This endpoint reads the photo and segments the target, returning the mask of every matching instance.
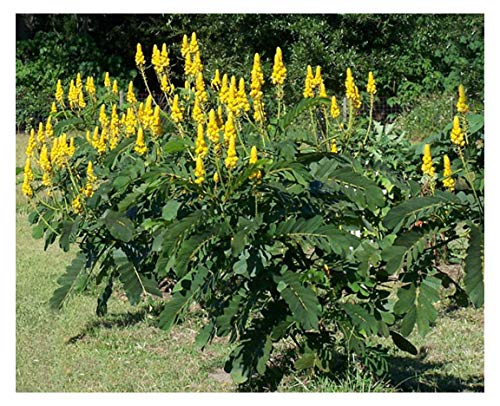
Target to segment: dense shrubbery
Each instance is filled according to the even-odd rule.
[[[194,34],[189,42],[186,36],[180,49],[154,46],[150,66],[138,44],[135,59],[141,78],[154,78],[163,92],[164,105],[151,95],[139,101],[130,82],[125,104],[119,105],[118,88],[106,74],[104,86],[95,86],[93,77],[83,81],[79,73],[68,87],[58,86],[49,119],[30,135],[22,190],[31,201],[34,237],[45,238],[47,246],[57,241],[65,251],[74,243],[80,251],[61,279],[50,303],[60,308],[69,296],[95,283],[101,291],[97,301],[97,315],[105,314],[108,300],[117,284],[123,288],[132,305],[146,299],[161,302],[160,327],[167,330],[181,321],[193,301],[200,304],[207,319],[196,340],[202,348],[216,336],[228,336],[235,345],[225,367],[235,381],[241,383],[268,371],[269,360],[278,343],[289,345],[297,370],[309,368],[326,374],[346,367],[353,358],[370,370],[380,374],[386,370],[385,349],[374,345],[371,336],[390,337],[401,350],[417,353],[406,337],[416,328],[425,335],[436,317],[435,307],[442,286],[451,286],[456,303],[482,305],[483,167],[483,116],[470,115],[462,87],[453,126],[414,147],[405,138],[372,119],[372,110],[377,91],[373,74],[369,72],[366,90],[358,88],[350,68],[343,79],[348,108],[345,120],[319,69],[303,68],[299,103],[285,103],[287,68],[280,49],[276,50],[271,70],[255,55],[248,85],[232,76],[227,65],[223,73],[215,72],[210,83],[200,56],[200,47]],[[440,270],[438,250],[458,238],[467,240],[464,281],[455,280]],[[176,88],[171,81],[171,59],[184,60],[185,86]],[[176,281],[170,298],[164,301],[159,287],[164,279]],[[359,114],[363,101],[369,112],[367,116]]]
[[[243,76],[252,64],[252,54],[258,51],[262,55],[265,69],[269,69],[276,46],[284,48],[289,77],[286,96],[289,102],[298,102],[301,91],[303,67],[308,64],[322,66],[326,86],[337,92],[342,91],[342,78],[338,66],[351,66],[355,75],[372,70],[377,77],[379,88],[390,104],[396,104],[406,109],[412,108],[420,96],[433,93],[453,92],[460,82],[465,85],[471,98],[477,102],[482,102],[484,48],[483,44],[484,18],[480,15],[275,15],[252,14],[228,15],[73,15],[25,16],[33,32],[41,32],[33,39],[18,41],[17,63],[18,67],[17,124],[22,127],[32,125],[27,120],[42,113],[47,101],[46,91],[57,77],[68,84],[74,71],[81,71],[83,75],[98,75],[111,70],[117,78],[133,79],[133,44],[140,40],[149,45],[159,41],[179,42],[186,31],[194,30],[206,40],[201,45],[208,73],[221,66],[232,66],[236,75]],[[172,63],[171,78],[176,85],[182,86],[182,60],[176,58]],[[134,83],[142,92],[144,87],[139,79]],[[152,48],[148,47],[144,51],[149,54]]]

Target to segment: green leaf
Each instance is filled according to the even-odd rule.
[[[297,105],[293,107],[279,120],[278,125],[284,131],[288,126],[292,124],[295,119],[296,119],[303,113],[307,110],[319,104],[329,104],[331,100],[325,98],[314,97],[316,98],[312,98],[302,99]]]
[[[275,275],[273,279],[278,285],[281,281],[287,286],[280,293],[282,297],[290,308],[291,313],[295,320],[299,322],[305,330],[318,329],[319,304],[318,300],[311,288],[303,286],[300,281],[299,276],[292,272],[288,271],[281,275]]]
[[[483,305],[484,301],[484,284],[483,280],[484,258],[484,236],[480,229],[476,225],[471,225],[469,241],[469,246],[467,250],[467,255],[465,259],[464,278],[465,289],[475,307],[479,307]]]
[[[39,239],[43,237],[45,230],[45,228],[43,224],[38,224],[32,228],[32,237],[35,239]]]
[[[137,304],[140,300],[142,294],[149,294],[162,297],[162,295],[155,280],[140,274],[132,262],[130,262],[125,252],[120,248],[113,250],[113,258],[118,271],[119,278],[122,283],[129,302],[133,305]]]
[[[169,331],[175,323],[179,320],[182,315],[189,307],[189,306],[196,297],[204,283],[209,271],[203,267],[198,269],[191,271],[189,275],[177,283],[176,288],[179,284],[179,289],[173,294],[171,299],[166,304],[159,318],[159,327],[164,330]]]
[[[358,304],[344,303],[346,304],[342,304],[342,308],[344,309],[351,319],[354,325],[356,325],[359,329],[363,330],[367,333],[378,334],[378,323],[375,317],[365,308]]]
[[[205,325],[197,335],[195,339],[195,347],[198,348],[203,349],[206,345],[212,336],[214,331],[214,324],[215,323],[211,322],[209,324]]]
[[[124,242],[128,242],[132,240],[135,231],[133,222],[127,217],[121,213],[110,210],[105,214],[104,221],[105,225],[108,230],[113,237]]]
[[[111,275],[105,288],[102,293],[98,299],[98,302],[96,310],[96,315],[100,317],[106,315],[107,313],[107,303],[110,297],[111,297],[114,277],[115,276]]]
[[[308,351],[302,355],[296,360],[294,364],[294,368],[298,371],[300,371],[306,369],[310,369],[314,367],[316,360],[316,353],[313,351]]]
[[[57,283],[61,286],[55,290],[49,302],[51,307],[55,309],[58,309],[62,307],[63,303],[69,296],[74,289],[78,286],[80,277],[81,278],[85,271],[87,261],[86,257],[83,253],[79,252],[76,257],[72,260],[71,264],[67,266],[65,274],[58,278]]]
[[[408,340],[398,333],[394,331],[391,330],[390,333],[392,339],[394,343],[397,347],[403,351],[404,351],[413,355],[417,355],[418,351],[416,347]]]
[[[178,210],[181,205],[182,204],[175,200],[171,200],[166,203],[162,210],[162,216],[166,221],[170,221],[176,218]]]
[[[186,149],[189,145],[185,140],[179,139],[169,140],[164,146],[163,149],[165,153],[170,154],[180,152]]]

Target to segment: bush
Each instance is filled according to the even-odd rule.
[[[452,156],[453,174],[436,175],[426,147],[423,178],[418,172],[421,152],[372,118],[376,90],[373,75],[369,75],[367,91],[359,90],[349,68],[346,73],[347,116],[344,121],[334,99],[327,98],[320,70],[308,72],[304,99],[292,106],[284,102],[286,68],[277,49],[272,70],[263,75],[258,57],[254,61],[250,83],[250,100],[243,79],[215,77],[207,89],[195,34],[181,46],[186,74],[185,88],[171,86],[167,47],[157,47],[149,69],[139,44],[135,60],[142,78],[157,76],[157,84],[149,83],[147,89],[162,88],[164,105],[150,94],[140,102],[129,86],[126,103],[120,106],[117,91],[110,82],[97,90],[77,77],[64,98],[57,92],[58,107],[30,138],[22,190],[31,200],[34,237],[45,238],[46,246],[57,241],[63,250],[76,243],[80,251],[62,276],[50,302],[59,309],[70,296],[94,283],[102,290],[97,300],[97,315],[106,314],[107,301],[116,285],[123,287],[131,304],[163,296],[159,288],[163,279],[176,280],[170,299],[164,301],[157,325],[166,330],[182,320],[191,303],[198,302],[207,316],[207,324],[200,330],[195,342],[202,348],[216,336],[227,336],[236,344],[224,367],[239,384],[266,374],[273,349],[280,342],[294,343],[295,369],[331,373],[347,367],[349,358],[356,357],[363,367],[380,374],[388,369],[384,349],[371,344],[370,336],[390,336],[397,347],[416,355],[417,350],[406,338],[416,326],[420,334],[426,334],[437,315],[434,307],[441,285],[454,285],[457,299],[482,304],[482,151],[480,147],[481,117],[467,115],[463,107],[453,134],[458,144]],[[436,268],[435,248],[453,241],[456,222],[466,222],[470,230],[464,287]],[[440,154],[451,150],[447,135],[432,140]],[[368,100],[369,117],[359,116],[362,100]],[[455,195],[449,181],[452,175],[458,191]]]

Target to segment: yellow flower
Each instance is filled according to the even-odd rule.
[[[431,154],[430,149],[430,144],[425,144],[424,147],[424,154],[422,160],[423,162],[421,168],[422,172],[426,175],[433,177],[435,173],[434,167],[433,167]]]
[[[135,134],[135,129],[137,125],[137,120],[135,116],[135,114],[132,108],[130,106],[127,110],[127,112],[125,122],[125,131],[128,138],[131,135]]]
[[[132,104],[137,102],[137,99],[135,95],[133,85],[133,81],[130,81],[128,87],[126,98],[127,103],[128,103]]]
[[[254,165],[258,161],[257,150],[256,146],[253,146],[251,149],[249,161],[249,165]],[[262,175],[261,171],[259,169],[256,169],[249,175],[249,179],[253,180],[257,180],[261,179]]]
[[[57,107],[55,102],[52,102],[51,109],[51,114],[53,114],[57,113]]]
[[[346,96],[348,100],[350,100],[354,108],[359,109],[361,106],[361,100],[359,94],[358,88],[355,84],[353,76],[350,68],[347,68],[345,85],[346,89]]]
[[[333,138],[332,141],[330,152],[333,153],[338,153],[336,142],[335,138],[334,140]]]
[[[111,84],[109,72],[105,72],[104,82],[104,86],[107,88],[111,87]]]
[[[283,85],[284,82],[286,77],[286,72],[287,72],[286,68],[283,63],[282,57],[282,53],[281,49],[277,46],[276,53],[274,59],[273,71],[272,73],[271,80],[272,78],[272,83],[276,85]]]
[[[321,68],[320,66],[316,66],[315,75],[312,81],[312,85],[315,89],[315,87],[319,87],[323,82],[322,76],[321,73]]]
[[[335,96],[332,96],[331,101],[331,107],[330,112],[332,117],[335,118],[339,117],[340,113],[340,110],[337,103],[336,98]]]
[[[213,179],[214,183],[218,183],[220,179],[219,180],[219,175],[217,171],[216,171],[213,176]]]
[[[218,143],[219,141],[219,128],[217,124],[217,121],[215,112],[212,108],[209,113],[209,118],[207,128],[207,135],[211,142],[214,143]]]
[[[83,192],[89,199],[94,194],[94,190],[93,185],[97,178],[94,173],[93,170],[93,166],[92,161],[89,161],[88,163],[86,175],[87,173],[87,176],[86,185],[83,191]]]
[[[89,76],[86,80],[85,89],[88,95],[92,98],[94,98],[96,94],[96,90],[93,77]]]
[[[78,194],[72,201],[71,205],[74,213],[77,214],[79,214],[83,212],[83,208],[80,200],[80,196]]]
[[[22,187],[22,191],[23,195],[29,198],[33,197],[33,191],[31,187],[31,183],[33,179],[33,173],[31,169],[30,162],[30,158],[27,158],[26,161],[24,169],[24,174]]]
[[[163,69],[164,71],[169,67],[170,61],[169,59],[167,46],[164,42],[162,45],[162,48],[160,56],[160,65]]]
[[[203,123],[205,119],[201,108],[200,106],[200,102],[198,97],[195,97],[195,100],[192,112],[192,116],[193,120],[197,122],[198,124]]]
[[[146,100],[142,113],[139,117],[140,120],[145,130],[150,128],[153,121],[153,119],[154,111],[152,106],[153,104],[153,99],[151,95],[150,93],[146,99]]]
[[[219,90],[221,83],[220,74],[219,69],[216,69],[214,77],[211,82],[211,87],[215,90]]]
[[[245,90],[245,83],[243,78],[239,78],[239,84],[237,94],[238,109],[240,110],[244,110],[246,112],[250,110],[250,105],[247,98]]]
[[[162,74],[161,78],[160,87],[163,92],[168,93],[170,94],[172,90],[168,82],[168,78],[166,74]]]
[[[99,121],[101,125],[103,128],[107,126],[109,122],[109,120],[106,114],[106,107],[103,103],[100,108],[99,117]]]
[[[231,140],[230,139],[236,135],[235,130],[233,119],[233,113],[229,112],[226,123],[225,122],[224,133],[224,142],[227,143]]]
[[[260,100],[263,95],[261,89],[264,82],[264,76],[262,70],[260,61],[260,57],[257,52],[254,56],[253,66],[251,72],[250,97],[254,100]]]
[[[227,104],[228,110],[232,112],[234,115],[238,115],[239,109],[239,105],[237,97],[236,77],[233,75],[231,78],[228,96],[227,100]]]
[[[64,106],[64,93],[63,88],[60,80],[57,81],[55,97],[57,102],[62,106]]]
[[[139,68],[140,69],[144,66],[145,62],[145,58],[143,53],[141,44],[139,43],[137,43],[136,49],[135,62],[136,64]]]
[[[39,163],[44,172],[51,172],[52,170],[52,166],[50,160],[47,145],[43,143],[40,154]]]
[[[47,187],[51,187],[52,185],[52,176],[50,172],[44,172],[42,178],[42,185]]]
[[[194,31],[191,36],[191,40],[189,46],[189,52],[190,52],[194,54],[199,52],[199,47],[196,34]]]
[[[368,75],[368,80],[366,89],[369,94],[373,95],[377,92],[375,80],[372,72],[370,71]]]
[[[203,125],[198,123],[197,136],[195,143],[195,153],[203,158],[204,157],[205,157],[208,152],[208,148],[205,142],[204,135]]]
[[[33,128],[32,128],[30,132],[30,135],[28,141],[27,147],[25,153],[27,157],[33,157],[33,154],[36,147],[35,132]]]
[[[81,92],[83,88],[83,86],[81,78],[80,72],[78,72],[77,75],[75,83],[75,86],[78,92]]]
[[[303,94],[304,98],[313,98],[314,96],[313,87],[314,77],[312,71],[312,67],[308,64]]]
[[[319,97],[327,98],[328,97],[327,95],[325,86],[323,82],[319,84]]]
[[[448,156],[444,154],[444,161],[443,186],[447,188],[449,191],[453,191],[455,187],[455,182],[453,178],[452,177],[452,172],[450,160]]]
[[[83,92],[79,92],[78,95],[78,107],[82,109],[86,107],[86,103],[84,97]]]
[[[217,116],[216,118],[217,124],[220,130],[223,130],[224,128],[223,112],[222,106],[220,105],[219,104],[217,111]]]
[[[116,79],[113,81],[112,92],[113,94],[118,95],[119,92],[117,80]]]
[[[196,160],[196,165],[194,173],[196,178],[195,181],[196,184],[200,184],[204,181],[206,172],[205,171],[202,158],[200,155],[197,155]]]
[[[70,108],[74,108],[78,103],[79,99],[79,94],[78,90],[75,85],[73,80],[71,80],[69,86],[68,97]]]
[[[222,84],[219,93],[219,97],[221,102],[223,103],[227,103],[229,95],[228,76],[227,74],[224,74],[222,80]]]
[[[204,79],[203,81],[203,76],[201,72],[199,72],[196,77],[195,90],[196,97],[198,98],[201,103],[206,102],[208,101],[207,92],[206,94]]]
[[[464,147],[465,143],[464,135],[461,129],[460,124],[459,117],[455,115],[452,128],[450,136],[452,143],[460,147]]]
[[[142,127],[139,127],[138,131],[137,132],[137,137],[134,149],[139,155],[142,155],[147,151],[147,147],[144,142],[144,135]]]
[[[192,66],[192,75],[195,75],[203,70],[203,65],[201,61],[201,57],[199,52],[197,52],[194,56]]]
[[[110,135],[109,144],[110,150],[111,150],[115,149],[119,142],[119,117],[117,111],[117,107],[115,103],[112,107],[111,119],[110,124]]]
[[[75,152],[76,149],[74,145],[74,137],[71,137],[70,139],[70,143],[67,152],[68,157],[72,157]]]
[[[153,66],[155,71],[159,74],[163,73],[163,68],[161,64],[161,56],[160,51],[157,46],[158,45],[154,44],[152,53],[152,57],[151,62]]]
[[[229,146],[227,152],[227,156],[225,160],[225,166],[227,170],[231,170],[232,169],[236,166],[238,159],[236,151],[236,136],[234,132],[230,137],[229,140]]]
[[[253,105],[254,109],[254,115],[253,113],[254,119],[255,121],[261,123],[264,121],[265,117],[264,106],[261,100],[256,100]]]
[[[181,50],[181,55],[185,58],[189,51],[189,47],[188,38],[186,34],[183,37],[182,45]]]
[[[191,58],[191,54],[189,53],[187,53],[185,59],[185,61],[184,72],[186,76],[189,76],[193,74],[193,64]]]
[[[183,117],[182,112],[179,107],[179,99],[177,94],[176,94],[173,99],[171,117],[173,122],[175,123],[179,123],[182,121]]]
[[[103,127],[101,131],[101,134],[97,143],[97,150],[99,154],[105,153],[107,149],[107,134],[106,127]]]
[[[156,105],[154,111],[151,126],[151,131],[154,137],[155,136],[159,136],[162,134],[161,119],[160,114],[161,110],[159,106],[160,105]]]
[[[466,102],[468,102],[467,101],[463,84],[460,84],[458,90],[459,95],[456,107],[458,112],[464,114],[468,112],[469,111],[469,107]]]
[[[44,131],[43,124],[44,123],[40,122],[37,134],[37,141],[41,144],[45,143],[45,136]]]
[[[24,173],[24,177],[30,182],[32,182],[34,180],[34,176],[31,167],[31,161],[29,157],[27,157],[25,162]]]

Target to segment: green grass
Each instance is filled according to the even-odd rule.
[[[17,185],[16,240],[16,388],[18,392],[219,392],[239,390],[223,371],[224,357],[231,351],[226,340],[217,340],[202,351],[195,347],[194,340],[201,321],[200,312],[194,309],[191,317],[168,334],[156,328],[154,317],[150,315],[145,306],[131,307],[121,293],[114,294],[109,303],[107,316],[99,319],[95,314],[96,298],[90,294],[74,297],[60,313],[49,310],[48,301],[57,285],[56,281],[73,257],[73,252],[65,253],[55,244],[43,252],[43,240],[33,240],[27,218],[27,205]],[[484,369],[483,310],[469,308],[447,312],[443,309],[434,329],[423,339],[415,335],[410,338],[420,351],[420,356],[414,357],[393,349],[390,354],[391,368],[390,375],[381,380],[355,370],[340,379],[314,378],[304,374],[287,375],[271,389],[286,392],[385,392],[408,391],[484,391]],[[27,136],[19,135],[17,145],[16,166],[23,166]]]

